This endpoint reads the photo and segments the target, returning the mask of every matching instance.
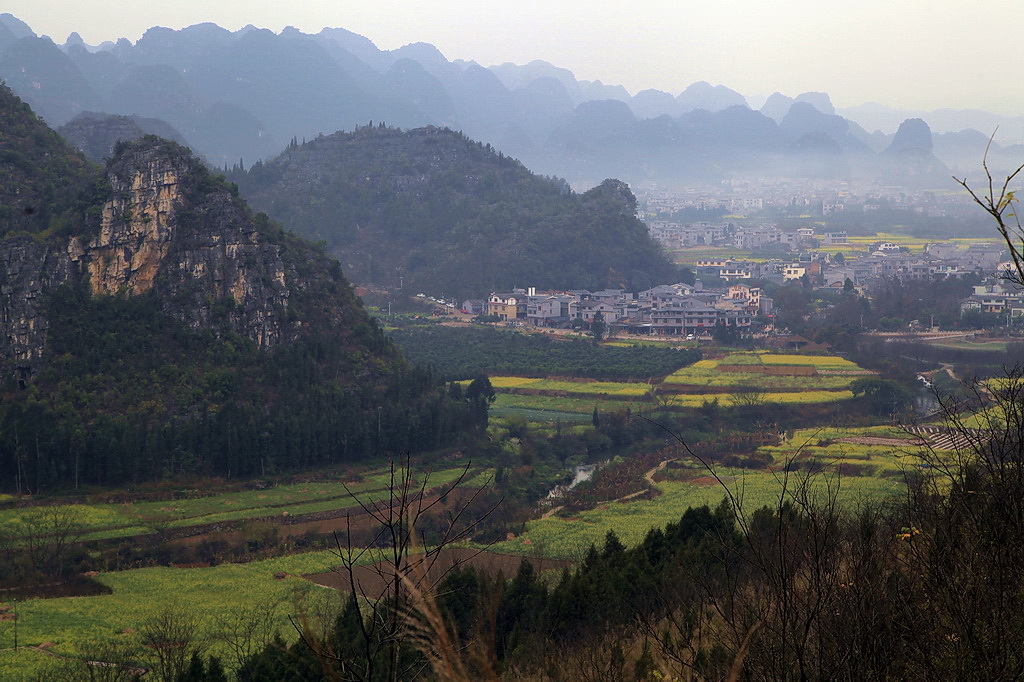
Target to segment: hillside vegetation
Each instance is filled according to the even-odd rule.
[[[81,230],[86,223],[86,208],[97,209],[103,189],[100,169],[84,160],[81,155],[32,112],[31,108],[5,87],[0,87],[0,196],[0,236],[21,232],[35,234],[58,230]]]
[[[35,493],[64,486],[118,485],[181,475],[267,475],[277,470],[358,460],[386,452],[406,452],[443,445],[458,431],[480,426],[479,410],[464,399],[450,399],[427,372],[412,369],[363,308],[335,260],[260,215],[253,215],[231,185],[212,175],[185,147],[153,137],[118,146],[104,173],[66,145],[14,95],[0,87],[0,196],[7,221],[0,242],[0,370],[0,491]]]
[[[573,193],[564,181],[535,175],[518,162],[451,130],[430,127],[408,131],[370,125],[349,133],[340,132],[289,147],[280,157],[229,174],[249,202],[300,235],[324,242],[353,280],[459,296],[482,296],[492,290],[523,286],[546,288],[643,288],[677,279],[678,271],[664,256],[636,215],[636,199],[622,182],[608,180],[584,194]]]

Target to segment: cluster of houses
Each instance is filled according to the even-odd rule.
[[[764,224],[749,226],[721,223],[702,222],[687,224],[652,220],[648,225],[651,237],[667,249],[677,249],[701,246],[719,246],[747,250],[778,249],[793,250],[847,243],[846,231],[816,235],[812,227],[800,228],[793,232],[786,232],[774,225]]]
[[[991,278],[974,287],[974,293],[959,304],[962,312],[975,312],[1005,316],[1008,322],[1017,319],[1024,319],[1024,289],[1008,281]]]
[[[469,299],[462,302],[462,312],[471,315],[483,315],[512,326],[529,326],[541,328],[567,328],[581,324],[590,326],[599,318],[611,333],[677,335],[698,338],[709,335],[720,325],[743,331],[755,331],[769,326],[774,313],[773,301],[757,287],[735,282],[723,289],[702,289],[699,279],[696,285],[683,284],[661,285],[633,294],[621,289],[594,291],[576,290],[560,292],[537,292],[534,288],[491,293],[487,299]],[[960,304],[961,310],[1006,316],[1007,322],[1024,318],[1024,289],[999,278],[988,278],[974,287],[974,293]]]
[[[773,302],[759,288],[742,282],[798,283],[811,288],[850,290],[870,295],[871,282],[886,279],[934,281],[938,279],[978,277],[982,282],[961,305],[962,312],[973,311],[1024,319],[1024,290],[995,278],[981,278],[1007,269],[1005,246],[975,243],[964,249],[953,243],[932,243],[916,255],[898,244],[881,241],[855,255],[835,246],[849,244],[846,231],[815,235],[813,227],[786,233],[771,225],[748,227],[703,222],[684,226],[670,223],[651,223],[651,235],[667,246],[722,245],[726,242],[742,250],[754,250],[775,244],[793,249],[791,258],[759,260],[709,258],[696,261],[697,284],[660,285],[635,294],[623,290],[536,292],[533,288],[491,293],[486,300],[470,299],[462,303],[463,313],[486,316],[511,325],[557,328],[602,321],[610,332],[677,335],[700,337],[721,326],[749,331],[758,316],[764,323],[773,316]],[[700,282],[718,281],[718,288],[704,288]]]
[[[618,289],[595,291],[536,292],[533,288],[491,293],[487,300],[467,300],[462,303],[463,313],[486,316],[511,324],[551,328],[566,328],[579,323],[590,324],[600,319],[610,331],[634,334],[663,334],[699,337],[710,333],[719,325],[741,329],[750,328],[756,315],[772,315],[772,301],[757,288],[737,283],[723,290],[703,290],[699,283],[695,286],[680,284],[662,285],[634,294]]]

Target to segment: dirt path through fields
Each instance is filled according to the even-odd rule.
[[[676,458],[663,460],[655,467],[645,473],[645,478],[651,486],[655,485],[654,477],[656,473],[662,470],[666,467],[668,463],[675,461]]]
[[[664,460],[644,474],[644,479],[651,487],[655,486],[654,476],[676,458]],[[624,502],[640,496],[648,492],[648,490],[644,489],[626,495],[616,499],[599,502],[598,504],[608,504],[618,502]],[[541,515],[540,519],[546,519],[552,517],[565,507],[563,504],[550,509]]]
[[[560,505],[550,509],[541,515],[540,519],[546,519],[551,517],[558,513],[558,512],[564,508],[564,505]]]
[[[654,475],[666,467],[669,462],[674,461],[674,458],[661,461],[659,464],[643,474],[645,480],[651,487],[655,486]],[[644,489],[607,502],[600,503],[605,504],[615,502],[623,502],[641,496],[649,491]]]

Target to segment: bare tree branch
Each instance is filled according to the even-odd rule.
[[[986,145],[982,166],[986,177],[987,192],[979,195],[969,184],[966,177],[953,179],[965,189],[979,206],[994,219],[999,233],[1008,247],[1015,272],[1006,272],[1005,278],[1024,287],[1024,229],[1014,204],[1018,201],[1014,190],[1010,189],[1011,182],[1024,170],[1024,164],[1019,166],[1005,178],[998,188],[988,164],[989,151],[995,135],[995,130]]]

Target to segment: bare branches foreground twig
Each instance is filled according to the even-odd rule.
[[[488,483],[474,488],[463,498],[454,493],[467,478],[472,464],[468,462],[454,480],[432,491],[429,471],[417,481],[408,454],[403,460],[391,462],[388,493],[380,499],[362,498],[346,488],[367,518],[377,525],[371,541],[360,547],[353,540],[352,516],[347,517],[344,538],[335,533],[335,551],[341,564],[334,569],[350,592],[351,624],[358,631],[357,642],[346,643],[325,641],[314,633],[307,617],[292,623],[302,640],[322,661],[326,679],[410,679],[427,663],[444,679],[473,679],[459,674],[465,670],[455,646],[457,639],[449,632],[436,602],[436,586],[452,571],[486,550],[486,546],[466,556],[456,557],[450,565],[440,565],[444,550],[467,540],[500,503],[501,499],[473,518],[466,518]],[[418,648],[427,660],[410,660],[402,651],[403,645]],[[423,526],[432,515],[438,517],[430,539]],[[376,580],[363,582],[356,569],[370,570]],[[364,566],[377,552],[381,559]]]
[[[988,191],[979,195],[968,183],[966,176],[962,178],[952,177],[955,181],[965,189],[979,206],[995,220],[999,233],[1008,247],[1015,272],[1006,273],[1007,279],[1024,287],[1024,227],[1014,206],[1018,200],[1014,191],[1010,189],[1011,182],[1024,170],[1024,164],[1019,165],[998,187],[988,164],[988,157],[996,131],[994,131],[986,146],[982,164]]]

